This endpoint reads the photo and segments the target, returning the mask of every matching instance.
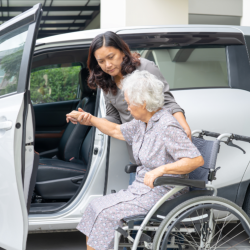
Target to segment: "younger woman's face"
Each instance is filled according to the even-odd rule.
[[[95,51],[94,55],[99,65],[104,72],[112,76],[116,76],[120,74],[121,72],[121,64],[125,55],[122,51],[113,47],[107,47],[103,46]]]

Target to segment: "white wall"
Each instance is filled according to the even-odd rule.
[[[245,26],[250,26],[250,0],[101,0],[100,28],[104,28],[151,25],[167,25],[190,24],[240,25]]]
[[[243,0],[243,14],[241,20],[241,26],[250,26],[250,0]]]
[[[188,0],[126,0],[126,26],[154,25],[169,25],[188,24]]]
[[[242,16],[242,0],[189,0],[189,13],[192,14],[217,15],[238,16]]]
[[[240,25],[241,21],[242,12],[243,4],[242,0],[189,0],[189,24],[200,24],[235,25]]]
[[[184,24],[188,24],[188,0],[101,0],[101,28],[123,27],[130,26],[153,25],[163,25]]]
[[[101,13],[100,20],[100,27],[103,28],[123,27],[127,26],[126,25],[126,0],[101,0],[100,3],[100,15]]]

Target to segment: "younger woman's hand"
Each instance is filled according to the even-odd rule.
[[[92,126],[92,124],[90,120],[91,120],[92,116],[91,114],[84,111],[80,108],[77,110],[80,112],[75,111],[78,113],[74,113],[72,114],[75,118],[75,120],[77,116],[77,122],[78,122],[82,125],[88,126]],[[68,115],[70,116],[72,112]]]
[[[150,188],[154,188],[154,185],[153,184],[155,179],[158,177],[162,176],[164,174],[163,169],[162,167],[157,167],[157,168],[153,170],[146,173],[144,179],[144,184],[150,187]]]
[[[67,123],[70,122],[74,123],[72,124],[77,124],[78,122],[78,118],[80,114],[81,113],[85,113],[83,112],[85,111],[80,108],[78,108],[78,111],[73,111],[70,113],[66,115],[66,119]]]
[[[185,132],[190,140],[192,141],[192,136],[190,128],[186,128],[188,129],[184,129]]]
[[[66,117],[70,117],[76,119],[77,120],[81,112],[77,111],[73,110],[75,111],[73,111],[68,114],[66,114]]]

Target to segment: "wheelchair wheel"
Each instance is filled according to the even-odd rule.
[[[234,203],[221,197],[204,196],[191,199],[182,203],[170,212],[162,221],[155,235],[153,242],[153,250],[160,250],[175,249],[182,250],[187,249],[198,250],[231,249],[236,249],[238,245],[245,246],[248,250],[250,247],[249,241],[250,237],[250,220],[246,213],[238,206]]]

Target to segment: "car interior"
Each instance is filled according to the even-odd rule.
[[[87,71],[86,64],[88,53],[88,49],[78,49],[76,50],[64,50],[56,52],[47,52],[34,55],[30,80],[30,94],[35,116],[35,151],[39,153],[40,158],[37,172],[37,176],[29,213],[31,214],[42,213],[49,213],[57,211],[66,205],[78,192],[84,184],[90,165],[91,157],[90,150],[94,140],[94,130],[90,127],[66,122],[66,114],[81,107],[85,111],[94,115],[96,103],[96,90],[90,89],[87,85],[88,69]]]

